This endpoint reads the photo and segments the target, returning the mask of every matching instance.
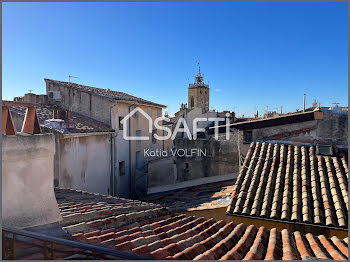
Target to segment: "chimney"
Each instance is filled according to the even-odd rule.
[[[305,112],[305,108],[306,106],[305,103],[306,95],[304,92],[303,103],[303,112]]]

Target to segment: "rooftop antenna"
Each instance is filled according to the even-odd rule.
[[[31,94],[33,90],[30,89],[28,90],[30,94]]]
[[[71,82],[71,78],[78,78],[78,77],[70,75],[68,76],[69,80],[69,84]]]

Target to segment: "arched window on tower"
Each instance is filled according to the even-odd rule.
[[[191,103],[190,107],[193,108],[194,106],[194,98],[195,97],[191,96]]]

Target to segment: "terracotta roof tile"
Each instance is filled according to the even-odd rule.
[[[234,186],[227,212],[238,215],[255,216],[269,219],[290,221],[309,224],[316,224],[335,227],[346,228],[347,224],[348,201],[347,162],[345,158],[316,155],[314,146],[281,144],[277,143],[253,142],[248,151],[241,171]]]
[[[164,214],[155,212],[156,216],[142,216],[137,220],[132,220],[126,223],[108,223],[100,228],[92,228],[87,230],[86,226],[90,221],[94,222],[97,217],[81,216],[80,221],[74,220],[73,224],[67,224],[76,228],[69,238],[73,240],[125,251],[157,259],[207,260],[212,259],[218,260],[233,259],[258,260],[303,259],[309,257],[329,259],[348,259],[348,238],[341,240],[335,237],[329,239],[323,236],[315,236],[309,233],[304,235],[299,232],[292,233],[286,230],[279,231],[275,228],[269,230],[264,227],[258,227],[251,225],[228,223],[207,218],[172,214]],[[129,213],[118,214],[124,220],[130,213],[134,217],[135,209],[140,206],[153,207],[141,202],[104,196],[99,194],[89,194],[85,192],[69,191],[56,189],[60,208],[69,214],[79,211],[84,213],[87,207],[93,207],[102,218],[96,219],[101,221],[110,217],[115,217],[113,212],[106,212],[112,206],[120,205],[126,207]],[[36,257],[35,253],[43,251],[34,248],[30,253],[27,248],[27,252],[21,251],[22,257]],[[288,153],[280,149],[279,153],[287,157]]]

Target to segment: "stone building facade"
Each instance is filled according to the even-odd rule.
[[[122,197],[135,197],[146,192],[147,184],[147,166],[148,160],[144,156],[144,150],[166,149],[164,141],[153,140],[154,134],[149,132],[148,127],[150,121],[139,112],[128,119],[127,123],[125,126],[120,122],[136,107],[140,108],[150,116],[153,121],[158,117],[162,116],[162,111],[166,106],[121,92],[82,85],[74,83],[45,79],[47,93],[52,92],[59,92],[61,97],[61,106],[66,109],[71,111],[76,112],[109,125],[113,129],[117,131],[112,137],[111,145],[112,151],[112,176],[115,182],[115,194]],[[148,136],[149,140],[139,141],[132,141],[124,139],[123,134],[123,129],[127,129],[128,136]]]
[[[188,106],[189,110],[194,109],[192,108],[198,107],[202,109],[203,113],[205,113],[209,111],[209,85],[204,83],[204,79],[200,71],[200,66],[199,69],[197,76],[195,76],[195,81],[193,84],[189,84],[188,93]]]

